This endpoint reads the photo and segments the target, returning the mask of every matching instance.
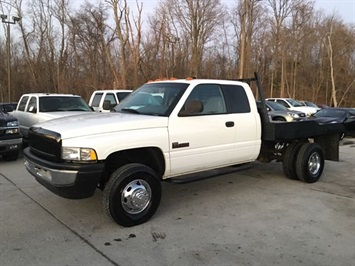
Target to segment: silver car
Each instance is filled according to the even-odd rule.
[[[303,112],[294,110],[290,110],[288,109],[284,106],[278,103],[271,101],[266,101],[267,110],[271,121],[281,121],[288,122],[297,121],[306,118],[306,114]]]
[[[28,137],[28,131],[30,127],[38,123],[57,118],[73,115],[84,113],[92,113],[93,111],[83,99],[79,95],[65,94],[34,93],[32,93],[22,95],[16,109],[12,113],[18,120],[20,126],[20,130],[23,138],[26,141]]]

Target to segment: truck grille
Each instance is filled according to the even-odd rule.
[[[30,150],[39,157],[53,161],[61,161],[61,148],[62,144],[61,140],[61,136],[58,132],[51,131],[38,127],[33,127],[28,131],[29,144]]]

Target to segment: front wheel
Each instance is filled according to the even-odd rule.
[[[299,179],[305,182],[309,183],[313,183],[318,181],[323,171],[324,165],[324,154],[322,149],[319,144],[313,143],[309,143],[309,142],[302,145],[298,153],[296,161],[296,172]]]
[[[142,164],[132,163],[122,167],[113,172],[108,182],[105,187],[103,194],[103,202],[104,208],[109,217],[119,224],[126,227],[134,226],[148,221],[155,213],[160,203],[161,195],[161,183],[156,173],[150,168]]]
[[[285,118],[281,117],[277,117],[273,119],[273,121],[277,121],[286,122],[287,120]]]

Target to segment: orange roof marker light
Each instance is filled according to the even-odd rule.
[[[193,80],[195,78],[190,77],[186,77],[186,80]]]
[[[177,80],[177,78],[173,77],[169,78],[160,78],[153,80],[148,80],[147,83],[150,83],[160,81],[166,81],[173,80]]]

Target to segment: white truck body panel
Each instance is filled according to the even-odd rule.
[[[29,147],[24,150],[25,166],[38,182],[54,193],[64,198],[77,199],[91,197],[98,188],[102,189],[104,209],[113,220],[122,226],[134,226],[145,222],[151,218],[157,209],[161,200],[161,180],[170,178],[187,180],[191,177],[186,175],[227,166],[238,165],[258,160],[268,162],[276,160],[282,161],[284,174],[291,179],[299,179],[309,183],[315,183],[321,176],[326,158],[338,161],[339,133],[343,128],[341,124],[331,124],[324,128],[313,121],[303,121],[291,123],[270,123],[257,73],[254,79],[245,79],[245,83],[239,81],[213,80],[192,80],[194,79],[149,82],[135,91],[109,113],[95,113],[52,120],[38,125],[29,130]],[[258,81],[258,92],[261,97],[261,106],[258,111],[256,101],[249,86],[250,81]],[[327,156],[322,148],[329,145],[327,149]],[[199,174],[191,178],[200,178]]]
[[[156,147],[161,150],[165,158],[166,169],[163,178],[172,177],[239,163],[254,161],[259,154],[261,143],[261,125],[254,98],[250,88],[243,83],[234,81],[224,81],[222,83],[242,86],[245,90],[248,98],[251,110],[247,113],[236,113],[214,114],[202,116],[196,116],[180,117],[178,114],[194,87],[200,84],[209,84],[212,80],[191,80],[189,86],[169,117],[120,113],[113,112],[109,113],[93,113],[62,118],[48,121],[37,126],[60,133],[63,147],[82,147],[95,149],[99,160],[105,160],[110,154],[122,150],[149,147]],[[226,123],[232,123],[232,126],[228,127]]]

